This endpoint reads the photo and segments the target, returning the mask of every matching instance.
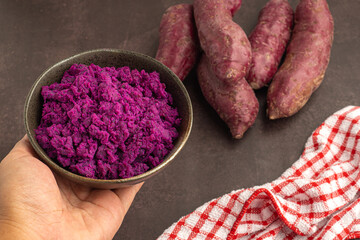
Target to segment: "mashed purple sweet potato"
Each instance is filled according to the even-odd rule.
[[[128,178],[145,172],[160,164],[173,147],[173,142],[178,136],[177,128],[181,121],[177,109],[172,106],[172,97],[165,89],[165,84],[161,83],[158,72],[147,73],[143,70],[139,71],[128,67],[117,68],[109,67],[102,68],[93,64],[89,66],[74,63],[65,73],[60,83],[55,83],[49,86],[43,86],[41,94],[44,101],[41,123],[35,131],[37,141],[46,152],[50,158],[55,159],[63,167],[77,174],[92,178],[109,179]]]

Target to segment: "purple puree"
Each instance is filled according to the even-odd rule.
[[[156,72],[148,73],[143,70],[132,70],[128,67],[117,68],[109,67],[102,68],[93,64],[89,66],[74,63],[65,73],[60,83],[55,83],[49,86],[44,86],[41,92],[44,102],[41,123],[35,131],[37,141],[46,152],[50,158],[55,159],[63,167],[77,174],[92,178],[103,179],[109,179],[128,178],[145,172],[160,164],[173,147],[173,142],[178,136],[177,128],[180,124],[181,120],[176,108],[172,106],[172,96],[165,89],[165,84],[160,82],[160,75]]]

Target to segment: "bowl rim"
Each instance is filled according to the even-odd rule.
[[[193,125],[193,109],[191,100],[187,90],[181,80],[165,65],[156,59],[144,54],[135,51],[111,48],[99,48],[78,53],[57,62],[49,67],[39,75],[31,87],[26,98],[24,108],[24,121],[26,134],[33,148],[40,158],[40,160],[45,161],[45,164],[49,165],[50,169],[54,168],[72,179],[74,178],[81,182],[88,183],[97,183],[100,185],[106,184],[137,183],[141,182],[154,175],[171,163],[172,161],[184,146],[188,139]],[[58,66],[70,61],[88,54],[94,53],[98,53],[101,52],[106,52],[130,55],[134,55],[137,57],[144,58],[150,61],[154,61],[168,72],[175,80],[175,82],[178,86],[186,99],[188,112],[189,123],[187,127],[184,131],[185,133],[183,139],[174,151],[174,148],[165,159],[157,166],[141,174],[132,177],[121,179],[95,179],[76,174],[62,167],[50,158],[40,146],[31,131],[29,124],[29,103],[33,96],[36,88],[47,74]]]

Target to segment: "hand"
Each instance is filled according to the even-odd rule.
[[[0,233],[1,239],[112,239],[123,221],[125,215],[142,184],[138,184],[131,187],[114,190],[98,190],[76,184],[56,175],[43,163],[37,159],[28,139],[24,136],[0,164]]]

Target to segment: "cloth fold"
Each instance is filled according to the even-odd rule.
[[[360,107],[354,106],[348,106],[335,113],[325,120],[312,134],[307,141],[303,152],[299,159],[277,179],[272,182],[250,188],[237,190],[210,201],[201,206],[172,225],[157,239],[216,239],[221,240],[244,239],[348,239],[360,237],[360,165]]]

